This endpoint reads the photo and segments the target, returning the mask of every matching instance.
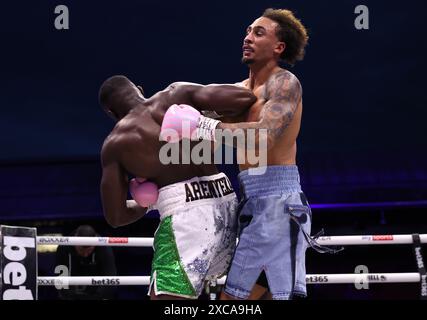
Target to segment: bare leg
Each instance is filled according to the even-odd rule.
[[[260,285],[256,284],[255,284],[248,299],[249,300],[270,300],[272,299],[271,294],[268,289]]]
[[[272,299],[271,294],[268,290],[268,288],[266,288],[257,284],[255,284],[247,300],[270,300]],[[236,298],[229,295],[222,291],[221,293],[220,300],[241,300],[243,299]]]

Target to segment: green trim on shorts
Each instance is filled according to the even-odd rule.
[[[181,263],[176,243],[172,225],[172,216],[169,216],[161,221],[158,229],[155,235],[154,242],[154,255],[152,264],[151,279],[156,271],[156,287],[157,291],[166,294],[170,293],[187,296],[193,296],[198,297]]]

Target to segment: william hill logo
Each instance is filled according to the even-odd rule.
[[[383,282],[387,280],[385,276],[383,275],[375,274],[371,274],[373,275],[368,275],[368,281],[375,282]]]

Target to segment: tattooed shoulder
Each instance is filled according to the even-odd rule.
[[[267,102],[269,100],[280,101],[292,101],[298,104],[301,99],[302,95],[302,88],[300,83],[297,77],[289,71],[283,69],[278,72],[272,75],[268,80],[265,85],[264,98]]]
[[[293,119],[296,110],[301,100],[302,90],[299,80],[290,72],[282,69],[281,71],[273,75],[268,81],[266,85],[266,101],[261,115],[262,117],[262,124],[269,129],[268,132],[268,136],[271,142],[273,142],[284,133],[285,129],[289,126]]]

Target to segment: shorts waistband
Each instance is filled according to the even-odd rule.
[[[300,182],[300,178],[298,168],[296,165],[290,165],[288,166],[272,166],[262,167],[255,169],[245,170],[239,173],[238,177],[242,194],[246,197],[256,196],[277,195],[298,192],[302,192]],[[260,170],[261,174],[254,173],[254,170]]]
[[[230,181],[224,172],[209,176],[197,177],[184,181],[172,184],[164,187],[159,190],[159,195],[156,207],[160,214],[161,219],[179,212],[185,208],[196,205],[217,204],[235,197],[234,191]]]

